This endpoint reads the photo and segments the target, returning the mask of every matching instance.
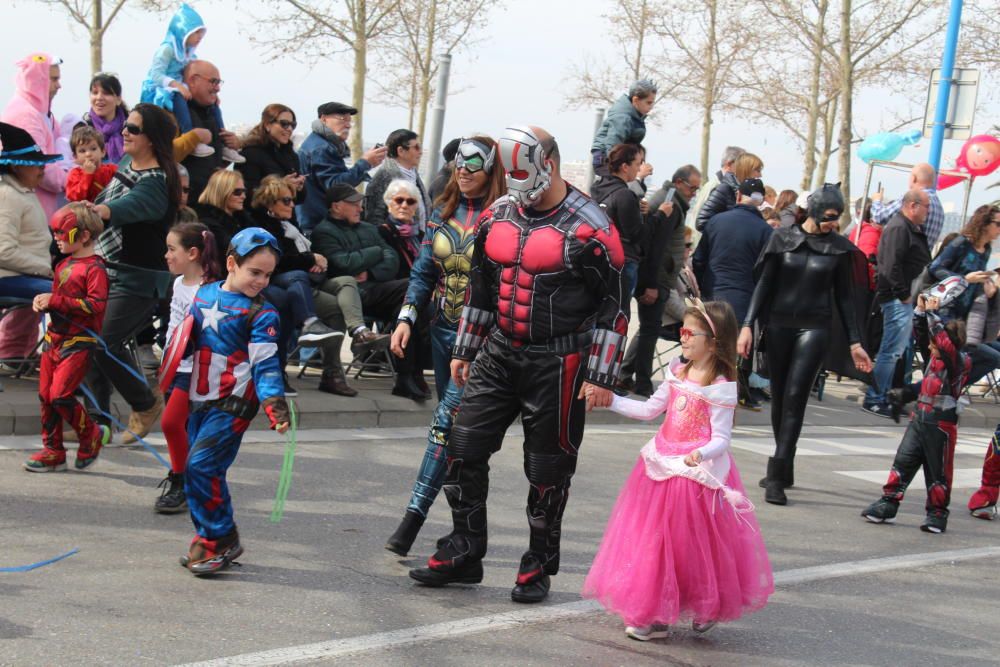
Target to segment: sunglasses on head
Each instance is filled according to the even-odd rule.
[[[293,130],[297,128],[297,122],[283,119],[275,119],[272,123],[277,123],[282,129],[289,130],[289,129]]]
[[[127,123],[123,126],[123,130],[127,132],[132,135],[143,135],[143,128],[133,123]]]
[[[246,193],[246,189],[244,188],[234,188],[232,192],[232,196],[238,196],[245,195]]]
[[[404,205],[413,206],[417,204],[417,200],[413,198],[405,197],[394,197],[393,200],[397,205]]]

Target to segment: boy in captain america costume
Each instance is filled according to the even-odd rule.
[[[226,471],[234,461],[244,433],[261,406],[274,429],[282,433],[288,428],[288,409],[284,398],[282,373],[277,356],[279,319],[275,309],[260,296],[275,268],[280,252],[277,240],[264,229],[251,227],[234,235],[227,257],[227,279],[200,287],[189,312],[191,373],[176,375],[177,387],[188,387],[191,403],[188,431],[191,447],[185,475],[185,493],[197,533],[181,563],[196,575],[212,575],[229,567],[242,553],[226,480]],[[183,337],[175,335],[176,345],[184,345]]]
[[[498,199],[482,217],[477,230],[466,299],[453,352],[452,377],[457,386],[466,388],[447,448],[448,465],[443,486],[453,513],[454,532],[438,541],[438,549],[424,567],[411,570],[410,577],[428,586],[482,581],[482,560],[487,550],[487,498],[490,456],[499,449],[508,426],[520,415],[524,430],[524,469],[529,482],[527,510],[530,537],[511,596],[515,602],[540,602],[548,596],[551,575],[558,573],[561,522],[582,439],[585,415],[584,390],[590,386],[590,406],[609,406],[621,359],[626,332],[624,254],[617,232],[598,205],[560,177],[558,147],[552,135],[537,127],[507,128],[497,148],[506,171],[509,198]]]
[[[111,428],[94,422],[74,395],[90,367],[90,351],[98,344],[94,333],[102,328],[109,287],[104,260],[95,254],[94,241],[103,230],[103,223],[98,215],[81,203],[72,203],[56,211],[49,223],[60,252],[69,255],[56,266],[51,293],[35,295],[32,306],[35,311],[52,313],[52,319],[45,336],[46,349],[41,358],[39,381],[39,395],[41,406],[43,449],[31,456],[23,466],[29,472],[49,472],[66,469],[66,453],[63,442],[63,422],[77,433],[79,444],[75,465],[78,470],[86,469],[96,461],[102,447],[111,440]]]

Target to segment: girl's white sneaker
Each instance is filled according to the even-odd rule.
[[[625,631],[626,635],[631,638],[640,641],[647,641],[651,639],[665,638],[669,636],[669,626],[661,624],[655,624],[648,626],[626,626]]]

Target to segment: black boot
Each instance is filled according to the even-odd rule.
[[[415,512],[407,511],[398,527],[386,543],[385,548],[401,556],[406,556],[426,518]]]
[[[542,562],[530,551],[522,556],[516,583],[511,592],[511,597],[513,601],[521,603],[535,603],[544,601],[548,595],[551,583],[549,575],[545,573]]]
[[[160,483],[159,487],[163,487],[164,489],[159,498],[155,501],[154,508],[155,512],[170,514],[183,512],[188,509],[186,497],[184,490],[184,478],[183,473],[168,472],[167,477]]]
[[[394,395],[404,397],[419,402],[425,401],[430,398],[430,394],[423,391],[416,381],[413,376],[405,373],[401,373],[397,375],[395,385],[391,392]]]
[[[794,456],[787,458],[787,467],[783,479],[785,488],[790,488],[794,487]],[[768,478],[766,475],[760,479],[758,485],[761,488],[767,488]]]
[[[485,539],[480,540],[453,533],[444,541],[439,540],[437,552],[429,558],[426,567],[410,569],[409,577],[429,587],[438,587],[453,583],[477,584],[483,580],[482,558],[485,553]]]
[[[786,459],[768,458],[767,471],[767,483],[765,489],[765,501],[771,504],[782,505],[787,505],[787,498],[784,492],[785,485],[784,480],[784,475],[787,465]]]

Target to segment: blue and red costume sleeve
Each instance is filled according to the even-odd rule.
[[[270,421],[272,428],[280,423],[287,423],[289,419],[289,411],[284,395],[284,386],[282,370],[278,358],[278,343],[279,321],[277,312],[271,306],[265,306],[256,315],[250,325],[250,334],[248,346],[248,354],[255,390],[263,408]]]
[[[477,223],[476,237],[473,254],[470,264],[469,281],[466,293],[466,299],[457,331],[456,341],[453,350],[453,358],[469,361],[473,360],[485,341],[495,321],[496,311],[497,278],[498,266],[490,260],[485,251],[486,241],[492,225],[492,211],[488,210],[482,215]]]
[[[583,244],[579,259],[584,279],[590,291],[601,299],[596,315],[594,335],[584,376],[587,382],[607,388],[613,388],[618,376],[623,355],[628,324],[628,317],[624,309],[627,303],[627,280],[623,272],[625,256],[617,230],[613,225],[597,228],[582,224],[577,233],[578,238]]]

